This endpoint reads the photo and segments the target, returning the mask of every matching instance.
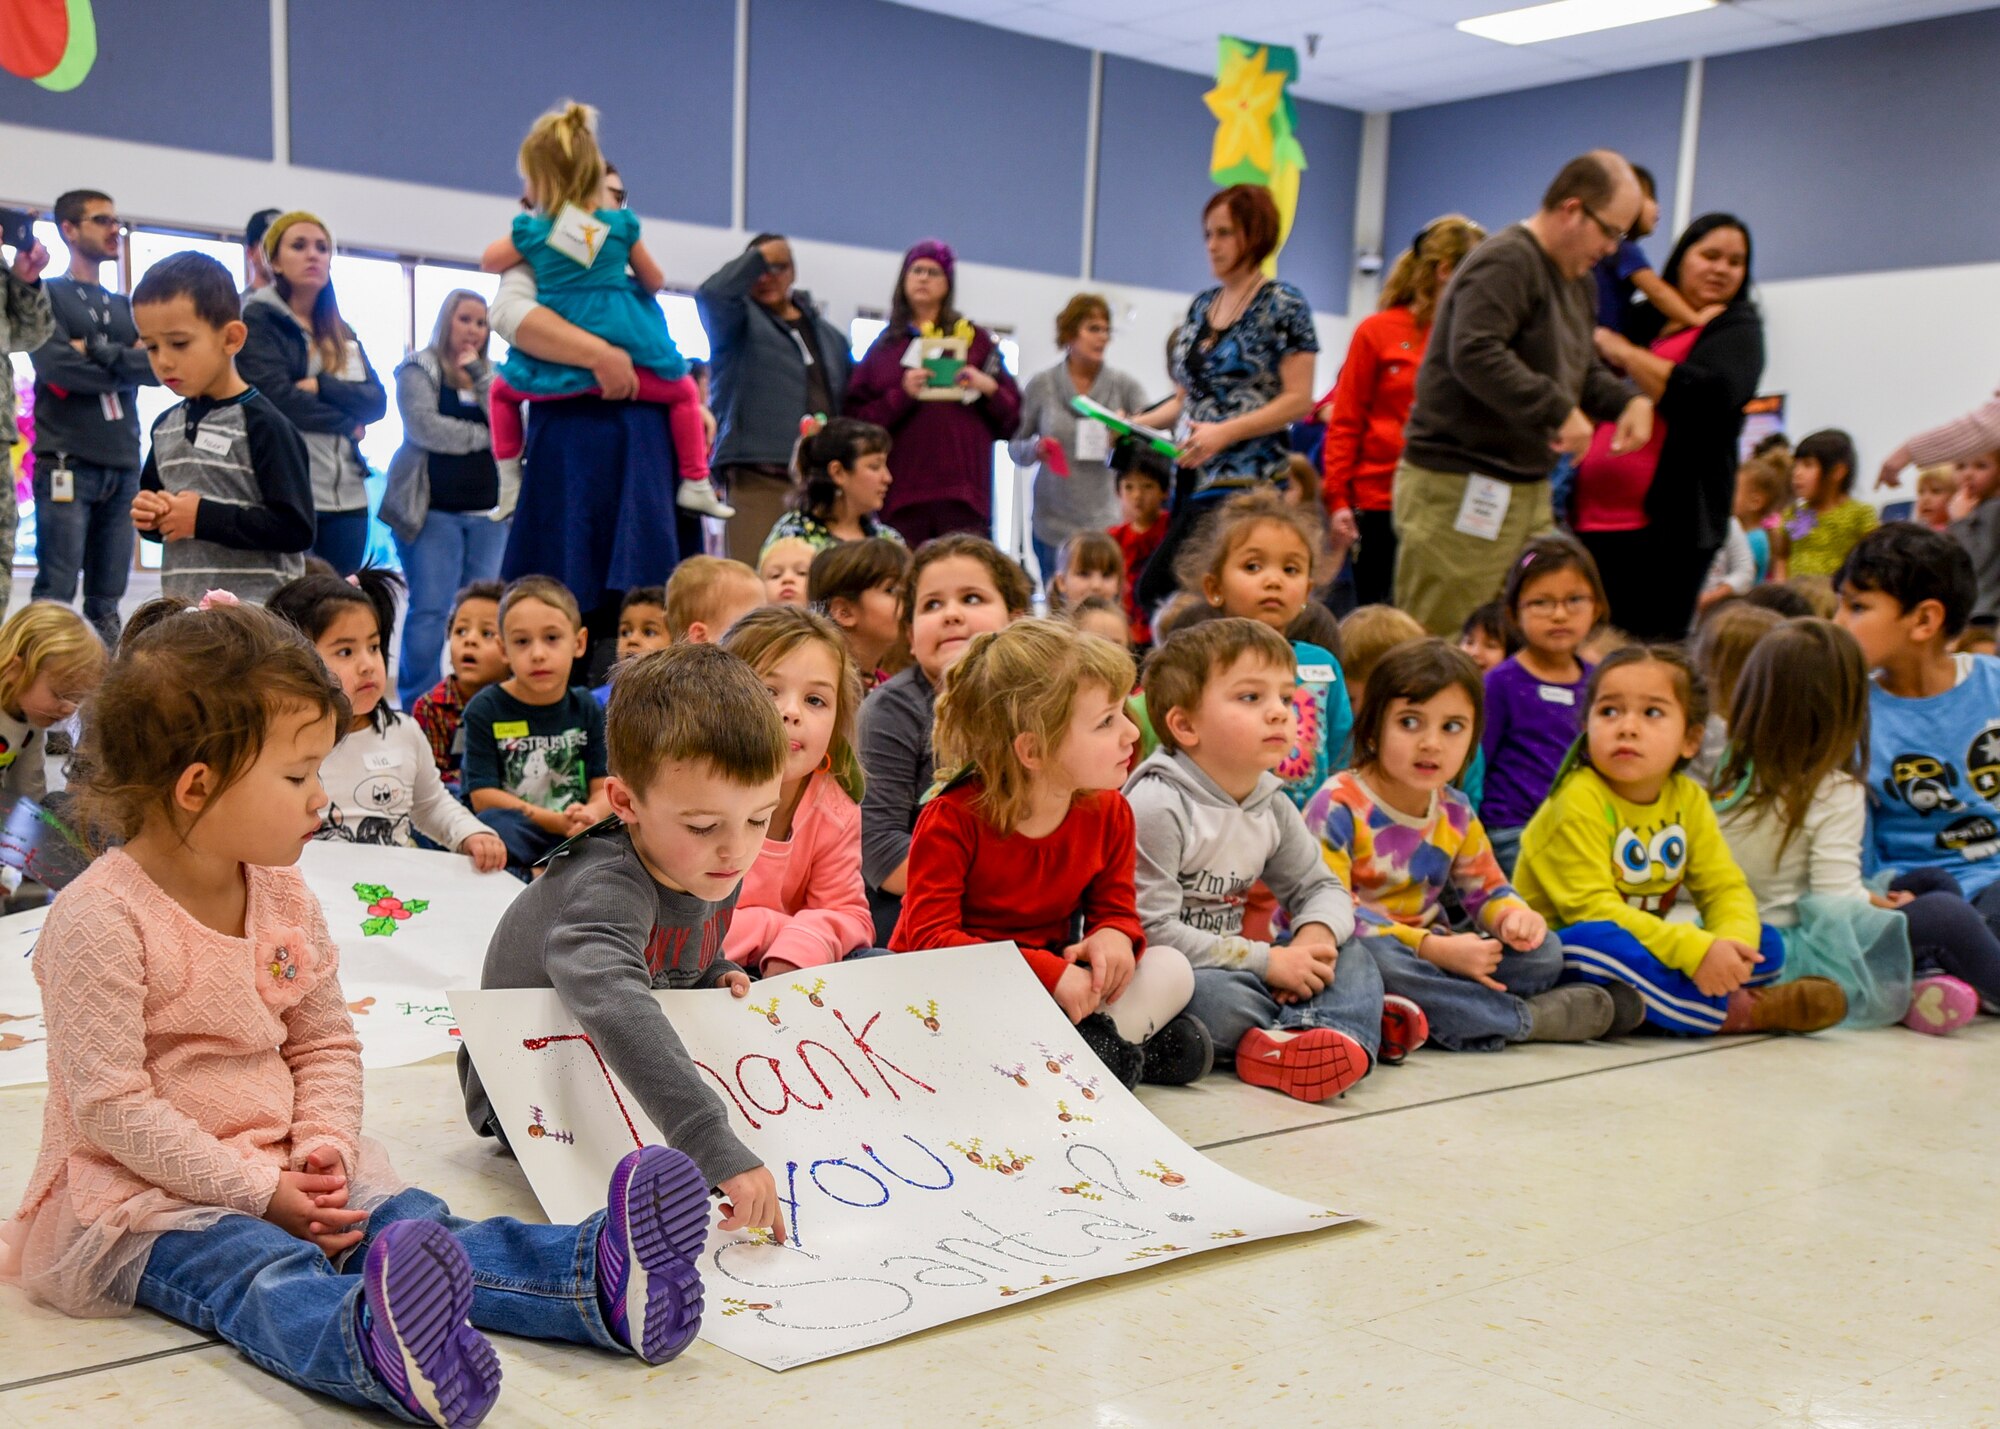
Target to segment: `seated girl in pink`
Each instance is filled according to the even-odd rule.
[[[873,923],[861,870],[860,768],[851,744],[861,694],[859,674],[840,630],[824,617],[797,606],[772,605],[753,610],[733,625],[721,644],[755,668],[776,701],[789,743],[780,801],[759,857],[745,876],[724,945],[726,955],[768,978],[837,961],[872,941]]]

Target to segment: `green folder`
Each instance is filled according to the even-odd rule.
[[[1071,409],[1080,416],[1100,422],[1116,435],[1133,438],[1146,444],[1159,455],[1172,459],[1178,459],[1179,448],[1168,432],[1139,424],[1122,417],[1087,396],[1078,395],[1071,398]]]

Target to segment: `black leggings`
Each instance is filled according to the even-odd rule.
[[[1964,897],[1956,880],[1942,868],[1920,868],[1893,879],[1891,889],[1916,895],[1904,910],[1918,976],[1941,971],[1969,983],[1986,1003],[2000,1004],[2000,936],[1996,936],[1996,925],[2000,925],[2000,883],[1994,883],[1970,900]]]
[[[1359,539],[1351,561],[1356,600],[1359,605],[1392,604],[1397,544],[1397,539],[1391,511],[1356,510]]]
[[[1609,622],[1640,641],[1678,642],[1686,637],[1692,627],[1698,597],[1716,553],[1716,547],[1694,548],[1685,540],[1668,539],[1654,528],[1636,531],[1576,533],[1596,563],[1610,607]]]

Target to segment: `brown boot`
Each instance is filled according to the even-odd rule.
[[[1831,1028],[1847,1015],[1847,999],[1842,989],[1828,978],[1806,977],[1788,983],[1740,991],[1730,996],[1729,1013],[1722,1032],[1744,1031],[1810,1033]]]

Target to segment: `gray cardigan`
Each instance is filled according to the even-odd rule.
[[[396,401],[404,428],[404,440],[390,464],[379,516],[404,542],[414,542],[425,526],[430,504],[428,453],[464,455],[491,448],[490,428],[483,423],[446,417],[438,410],[443,378],[440,361],[428,346],[417,350],[396,369]],[[482,358],[470,367],[482,409],[488,409],[494,368]]]
[[[791,328],[750,296],[751,287],[769,268],[761,252],[753,245],[702,283],[695,296],[700,317],[711,343],[711,403],[719,425],[712,466],[740,464],[790,465],[806,408],[807,381],[805,356]],[[840,413],[852,364],[848,338],[822,316],[808,293],[794,288],[790,298],[813,326],[830,396],[829,417]]]
[[[1077,430],[1081,420],[1068,405],[1076,393],[1065,359],[1032,377],[1023,392],[1020,427],[1008,450],[1017,468],[1039,463],[1033,489],[1033,532],[1036,539],[1056,547],[1081,530],[1106,530],[1120,521],[1115,474],[1105,462],[1081,462],[1076,457]],[[1148,405],[1138,381],[1127,374],[1107,366],[1102,368],[1089,396],[1114,411],[1136,413]],[[1071,471],[1068,479],[1058,475],[1040,458],[1039,443],[1043,437],[1053,438],[1064,450]]]

